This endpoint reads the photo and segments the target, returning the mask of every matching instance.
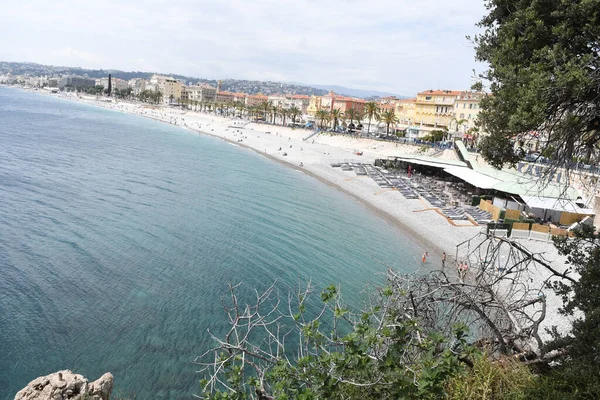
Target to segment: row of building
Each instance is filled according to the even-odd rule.
[[[268,101],[272,106],[288,109],[295,107],[309,119],[314,118],[318,111],[325,110],[330,112],[337,109],[344,114],[351,109],[363,112],[367,100],[340,95],[332,91],[324,96],[291,94],[254,95],[222,91],[219,83],[216,87],[202,83],[191,84],[168,76],[154,75],[149,79],[135,78],[128,81],[117,78],[111,78],[112,89],[122,90],[130,88],[135,96],[147,90],[160,92],[165,103],[185,103],[189,102],[231,104],[238,103],[248,107]],[[425,137],[434,130],[447,130],[456,137],[471,139],[476,133],[476,123],[480,108],[480,101],[486,94],[482,92],[443,90],[427,90],[417,94],[413,99],[399,99],[393,96],[377,99],[378,107],[382,110],[393,110],[398,122],[392,129],[405,131],[408,137]],[[67,86],[99,86],[108,87],[108,77],[97,79],[73,76],[61,77],[24,77],[24,83],[36,87],[45,86],[63,88]]]

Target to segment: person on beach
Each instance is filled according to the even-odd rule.
[[[463,262],[465,263],[459,263],[459,268],[458,266],[459,272],[459,276],[462,280],[465,277],[468,269],[468,265],[467,262]]]
[[[425,264],[427,260],[428,254],[427,250],[422,256],[422,263]]]
[[[442,260],[442,266],[444,269],[446,265],[446,261],[447,257],[445,252],[443,252],[441,262]]]

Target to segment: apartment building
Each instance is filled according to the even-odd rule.
[[[217,91],[216,96],[215,102],[218,103],[233,103],[235,98],[235,94],[230,92],[222,91]]]
[[[362,110],[366,101],[362,99],[360,99],[342,96],[330,91],[327,95],[321,96],[311,96],[308,103],[307,113],[314,116],[318,110],[325,110],[330,112],[335,109],[339,110],[343,113],[350,109]]]
[[[444,90],[428,90],[423,92],[418,93],[415,104],[415,124],[419,126],[419,136],[425,136],[431,131],[437,129],[446,129],[452,120],[454,114],[455,100],[461,93],[460,91]]]
[[[77,76],[64,76],[59,79],[58,84],[58,88],[62,88],[66,86],[77,87],[90,87],[95,85],[95,80],[90,78],[83,77]]]
[[[480,102],[487,94],[482,92],[462,91],[457,97],[455,101],[453,116],[452,120],[449,125],[449,130],[455,133],[454,136],[462,138],[476,126],[478,115],[480,111]]]
[[[138,95],[142,92],[146,90],[146,80],[141,78],[134,78],[128,81],[128,85],[131,89],[132,87],[133,94]]]
[[[164,81],[163,86],[162,92],[163,96],[163,100],[168,103],[170,103],[173,101],[178,101],[181,99],[182,87],[182,83],[175,79],[169,78]]]
[[[415,119],[416,101],[416,97],[411,99],[407,99],[399,100],[395,103],[395,109],[394,107],[395,114],[399,121],[399,124],[407,127],[413,124]]]
[[[266,101],[268,101],[268,96],[260,94],[256,94],[258,95],[247,95],[245,98],[245,104],[247,107],[252,106],[258,105]]]
[[[312,95],[309,99],[309,104],[307,108],[307,113],[313,116],[317,113],[316,112],[320,110],[322,105],[323,97],[321,96]]]
[[[190,100],[197,101],[201,103],[210,102],[215,102],[216,98],[217,89],[207,84],[199,84],[201,85],[189,86],[189,96]]]

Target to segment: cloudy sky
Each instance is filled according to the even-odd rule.
[[[485,12],[483,0],[226,0],[107,0],[97,1],[75,0],[56,1],[40,0],[11,0],[0,6],[0,61],[29,61],[47,64],[173,73],[213,79],[227,78],[268,80],[345,86],[355,88],[379,90],[408,95],[431,88],[466,89],[472,84],[473,69],[481,70],[482,66],[475,63],[473,46],[464,38],[477,32],[475,25]]]

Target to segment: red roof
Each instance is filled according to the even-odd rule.
[[[418,95],[445,95],[456,96],[460,95],[463,91],[443,90],[429,90],[418,93]]]

